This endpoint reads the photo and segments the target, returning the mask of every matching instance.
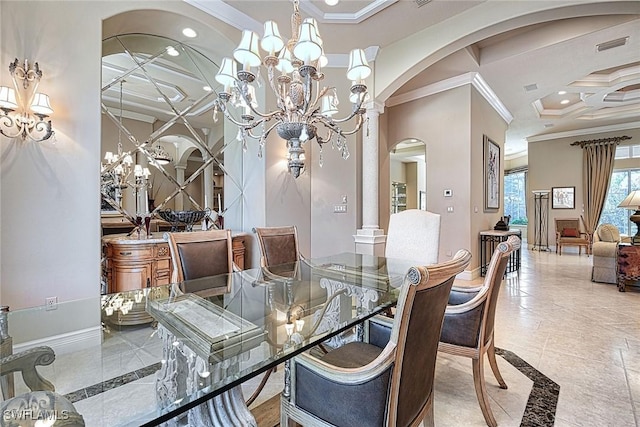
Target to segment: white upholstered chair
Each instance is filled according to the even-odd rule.
[[[385,252],[385,257],[392,258],[402,259],[416,262],[423,265],[437,264],[438,260],[440,229],[440,215],[431,212],[415,209],[410,209],[391,215],[388,230]]]

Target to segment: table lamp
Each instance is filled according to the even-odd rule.
[[[636,211],[630,216],[630,220],[636,224],[637,228],[636,234],[632,237],[632,245],[640,245],[640,190],[633,190],[617,207],[622,208],[628,209]]]

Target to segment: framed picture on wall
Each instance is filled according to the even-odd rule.
[[[484,208],[485,212],[492,212],[498,210],[500,207],[500,158],[500,148],[501,147],[484,134],[484,154],[483,158],[484,164],[484,196],[485,201]]]
[[[552,187],[552,209],[575,209],[575,187]]]

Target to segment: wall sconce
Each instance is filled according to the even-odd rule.
[[[37,62],[31,68],[26,59],[23,66],[19,66],[17,57],[8,67],[13,80],[14,88],[0,86],[0,134],[10,138],[20,137],[24,140],[28,139],[38,142],[43,141],[51,137],[54,133],[51,126],[51,121],[44,120],[54,112],[49,103],[48,95],[36,92],[42,75]]]

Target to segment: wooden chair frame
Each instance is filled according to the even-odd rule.
[[[444,324],[446,325],[448,319],[459,315],[463,316],[484,305],[481,320],[476,331],[470,331],[470,336],[477,335],[477,345],[473,347],[453,344],[441,341],[437,350],[450,354],[472,358],[473,375],[475,391],[484,417],[488,426],[496,427],[497,423],[491,410],[487,393],[484,374],[484,355],[486,354],[493,372],[501,388],[506,389],[507,385],[501,375],[496,361],[494,343],[494,327],[495,304],[510,255],[520,248],[521,242],[517,236],[510,236],[505,242],[501,242],[493,253],[483,284],[478,287],[452,287],[452,295],[459,294],[467,301],[456,305],[448,305],[445,314]]]
[[[591,251],[591,236],[589,233],[581,231],[581,218],[555,218],[556,246],[556,253],[562,256],[562,246],[578,246],[579,250],[579,255],[581,255],[582,247],[584,247],[587,255],[590,255]],[[579,233],[579,237],[570,237],[562,236],[562,231],[566,228],[575,228]],[[572,226],[567,227],[567,223]]]
[[[325,426],[329,424],[296,406],[295,401],[295,385],[296,365],[304,366],[330,381],[342,385],[357,385],[377,377],[387,369],[392,369],[390,389],[387,401],[388,405],[385,425],[396,427],[397,423],[400,390],[404,353],[413,303],[417,292],[440,285],[453,278],[467,267],[471,259],[471,254],[465,250],[461,250],[449,261],[441,264],[413,267],[409,270],[397,304],[398,310],[393,320],[380,316],[373,322],[392,323],[391,335],[388,344],[373,361],[359,368],[344,368],[335,366],[314,357],[306,352],[296,357],[291,364],[291,394],[289,400],[281,398],[281,426],[287,426],[290,419],[305,425],[316,425]],[[425,425],[433,425],[433,388],[430,395],[414,419],[410,422],[410,426],[418,426],[425,419]]]

